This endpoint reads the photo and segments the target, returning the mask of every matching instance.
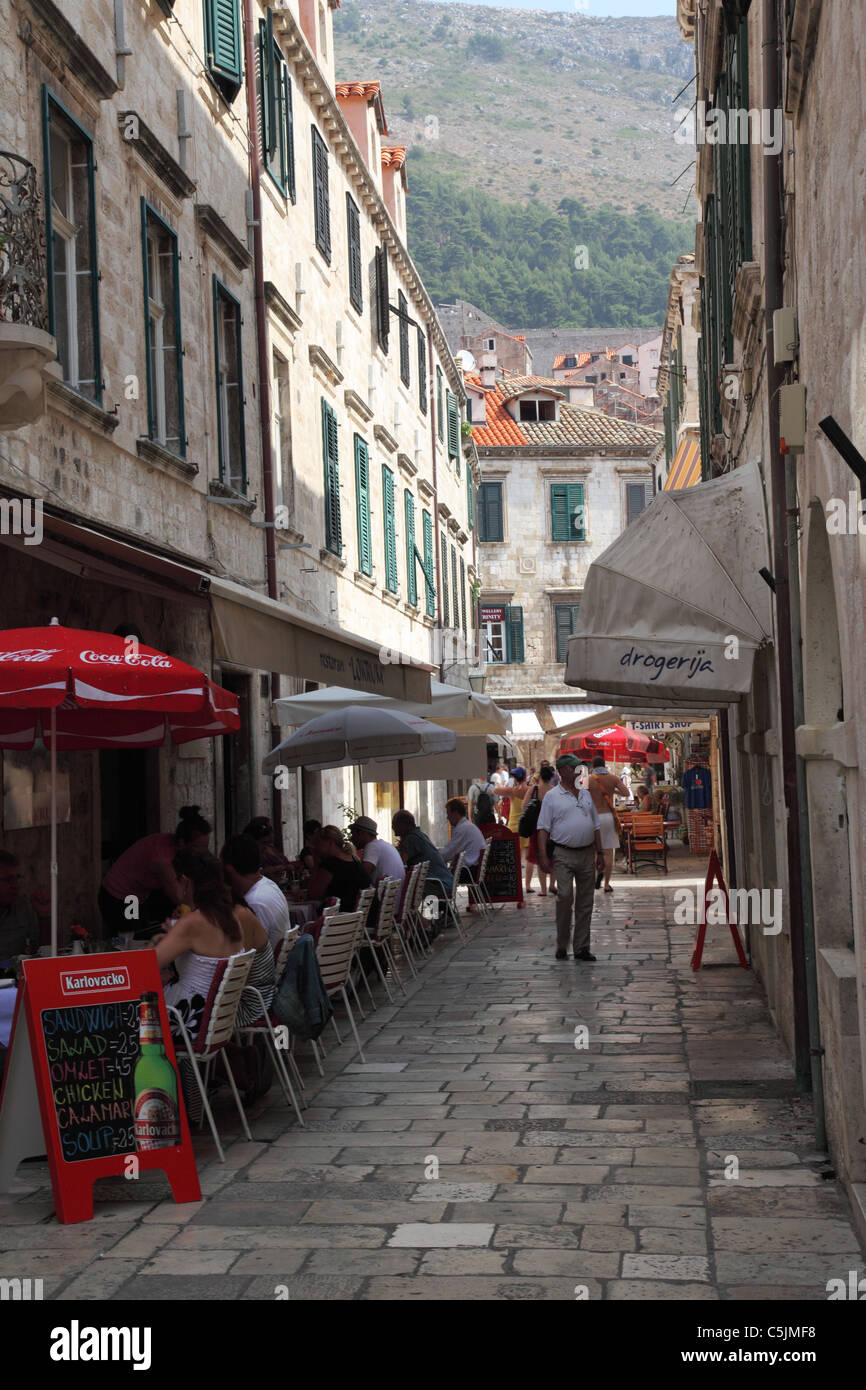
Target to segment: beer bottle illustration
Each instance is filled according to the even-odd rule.
[[[140,1056],[134,1072],[135,1101],[134,1114],[136,1148],[141,1152],[178,1145],[180,1139],[177,1076],[165,1053],[156,992],[144,992],[140,1000]]]

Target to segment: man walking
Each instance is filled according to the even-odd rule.
[[[591,962],[597,960],[589,948],[596,873],[603,870],[604,864],[599,816],[589,792],[575,786],[579,762],[572,754],[563,754],[556,760],[556,768],[560,775],[560,784],[549,791],[543,800],[537,827],[539,866],[544,873],[555,872],[557,892],[556,911],[557,941],[556,960],[566,960],[572,934],[572,905],[574,910],[573,953],[576,960]],[[552,865],[548,852],[552,845]]]

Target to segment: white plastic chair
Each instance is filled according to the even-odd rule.
[[[457,901],[457,895],[461,874],[465,861],[465,851],[460,851],[452,866],[453,880],[451,896],[443,896],[446,907],[446,920],[450,918],[457,930],[461,940],[465,942],[466,938],[462,928]],[[442,881],[430,875],[427,882],[436,882],[443,886]]]
[[[367,947],[371,950],[378,973],[389,999],[393,1004],[393,997],[379,959],[380,951],[385,957],[386,963],[405,997],[406,991],[396,965],[392,945],[396,927],[395,912],[402,881],[395,878],[387,878],[379,881],[384,884],[380,897],[378,917],[374,929],[369,929],[369,918],[364,927],[364,937]]]
[[[480,908],[485,920],[492,915],[492,905],[486,883],[487,868],[491,852],[492,842],[488,840],[477,866],[475,878],[467,883],[469,901]]]
[[[355,911],[361,912],[363,929],[359,943],[356,949],[349,978],[349,984],[363,1019],[367,1017],[360,1003],[354,981],[353,974],[356,967],[360,977],[363,981],[373,1010],[377,1007],[369,982],[360,959],[360,946],[366,932],[366,928],[375,894],[375,889],[372,885],[359,892],[355,906]]]
[[[342,998],[356,1042],[359,1057],[366,1062],[346,989],[353,959],[360,939],[363,933],[363,915],[358,911],[351,913],[338,913],[327,918],[322,927],[316,950],[316,954],[324,986],[329,996],[339,994]],[[331,1019],[340,1044],[342,1040],[335,1018]]]
[[[237,1012],[256,954],[255,949],[232,955],[217,967],[222,972],[209,1008],[203,1016],[195,1042],[191,1039],[182,1015],[175,1006],[168,1004],[166,1009],[176,1022],[199,1089],[203,1107],[200,1129],[207,1116],[221,1162],[226,1161],[207,1094],[207,1084],[213,1062],[219,1055],[222,1060],[246,1138],[252,1143],[252,1136],[225,1049],[235,1032]],[[203,1081],[200,1068],[205,1069]]]
[[[404,957],[413,977],[417,976],[413,955],[407,939],[413,930],[412,916],[417,895],[417,887],[423,864],[418,863],[409,870],[403,881],[403,889],[398,906],[395,906],[395,919],[396,933],[400,941]]]

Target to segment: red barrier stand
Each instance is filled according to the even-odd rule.
[[[708,860],[701,911],[691,965],[693,971],[700,970],[706,933],[707,923],[706,919],[709,894],[714,885],[718,887],[724,895],[726,920],[729,918],[730,906],[728,892],[722,873],[719,859],[716,851],[712,850]],[[748,965],[737,926],[728,920],[728,924],[741,966],[748,969]]]

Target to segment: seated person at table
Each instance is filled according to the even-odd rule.
[[[178,980],[164,986],[165,1002],[177,1008],[192,1040],[197,1036],[216,968],[223,959],[254,948],[256,955],[247,983],[260,989],[267,1008],[271,1001],[274,985],[274,960],[271,946],[263,926],[249,908],[236,902],[219,860],[207,851],[183,849],[174,857],[173,867],[186,900],[193,904],[193,910],[174,921],[155,947],[159,969],[175,964]],[[260,1012],[257,1000],[252,1001],[238,1013],[238,1022],[253,1022]]]
[[[0,960],[8,960],[17,955],[37,952],[41,943],[42,930],[50,931],[50,896],[46,890],[35,890],[28,900],[20,895],[20,872],[18,859],[8,851],[0,851]]]
[[[636,809],[640,812],[652,812],[654,808],[652,795],[646,784],[640,783],[635,788]]]
[[[405,877],[405,865],[397,849],[390,843],[379,838],[377,824],[371,817],[361,816],[350,826],[349,833],[352,843],[358,851],[363,866],[371,876],[371,882],[375,884],[383,877],[397,878],[401,883]]]
[[[237,901],[245,903],[264,927],[274,952],[279,950],[291,925],[288,903],[281,889],[263,874],[259,866],[261,843],[246,835],[232,837],[222,849],[221,858],[226,878]]]
[[[317,866],[317,858],[314,846],[315,836],[321,828],[321,822],[314,819],[309,819],[304,822],[303,829],[304,838],[302,846],[297,857],[302,866],[308,873],[312,873]]]
[[[453,877],[442,855],[429,838],[416,824],[413,815],[402,808],[392,817],[392,828],[399,841],[397,847],[407,867],[411,868],[418,863],[427,862],[429,866],[427,881],[430,885],[429,892],[450,897],[453,891]]]
[[[158,833],[141,838],[125,851],[108,870],[99,891],[99,907],[109,935],[161,921],[184,901],[172,860],[182,850],[207,851],[212,826],[201,815],[198,806],[181,807],[179,823],[174,834]]]
[[[289,860],[274,845],[274,828],[268,817],[262,816],[252,819],[242,833],[256,841],[259,846],[261,865],[261,871],[266,878],[276,881],[282,881],[288,878],[290,873]]]
[[[443,860],[450,865],[457,858],[461,851],[465,851],[466,856],[461,874],[461,882],[475,881],[479,864],[487,844],[485,837],[479,828],[468,818],[465,804],[458,797],[446,801],[445,812],[452,831],[450,841],[439,850]]]
[[[341,913],[354,911],[358,895],[362,890],[371,886],[370,876],[346,840],[341,830],[332,824],[320,828],[313,837],[313,847],[318,859],[318,866],[311,875],[307,888],[308,900],[338,897]]]

